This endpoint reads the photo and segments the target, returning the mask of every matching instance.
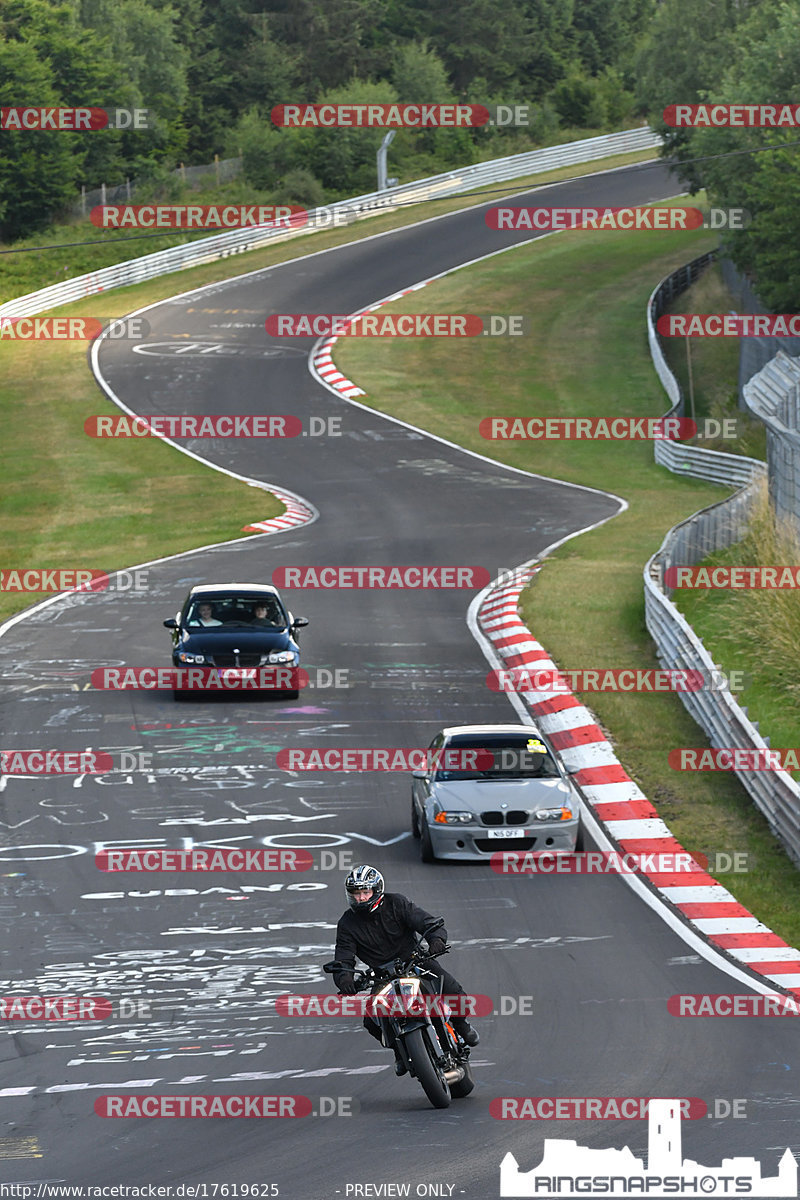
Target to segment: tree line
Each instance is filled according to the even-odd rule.
[[[357,0],[0,0],[0,106],[85,106],[148,110],[148,128],[96,132],[0,131],[0,238],[9,243],[45,227],[67,208],[79,190],[134,178],[166,187],[170,168],[243,154],[247,184],[280,200],[310,204],[375,188],[375,156],[382,130],[281,130],[272,125],[269,112],[276,104],[369,101],[507,103],[533,105],[528,129],[399,131],[391,151],[390,172],[406,179],[549,142],[559,130],[617,128],[632,117],[634,47],[654,17],[656,0]]]
[[[800,312],[800,128],[669,128],[662,119],[665,106],[676,104],[800,105],[800,0],[662,0],[635,57],[637,105],[665,138],[663,154],[677,160],[680,178],[691,191],[705,188],[713,205],[746,209],[752,219],[748,227],[724,234],[725,247],[737,266],[750,275],[763,302],[777,312]]]
[[[8,243],[42,229],[69,208],[79,189],[136,178],[169,199],[172,167],[243,155],[246,187],[268,202],[314,204],[375,189],[375,156],[383,131],[366,129],[280,129],[271,124],[270,109],[280,103],[434,102],[529,104],[532,115],[530,127],[399,131],[390,149],[389,172],[407,180],[593,130],[614,129],[643,117],[665,135],[664,155],[677,160],[684,187],[706,189],[713,204],[748,209],[753,223],[724,237],[735,263],[752,276],[765,303],[781,311],[800,310],[800,174],[797,129],[674,129],[663,123],[663,108],[676,103],[792,103],[800,99],[800,0],[448,0],[0,0],[0,106],[93,106],[148,110],[148,128],[92,132],[0,132],[0,238]]]

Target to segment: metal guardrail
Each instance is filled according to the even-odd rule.
[[[757,460],[743,456],[686,445],[665,439],[654,441],[654,454],[656,462],[677,474],[682,474],[712,482],[740,487],[764,471],[764,464]],[[679,382],[667,364],[656,328],[657,319],[666,309],[674,297],[687,289],[716,257],[717,251],[710,251],[679,268],[660,282],[649,297],[647,309],[647,331],[652,360],[657,374],[672,404],[667,416],[680,417],[685,416],[685,402]]]
[[[649,561],[645,570],[645,600],[647,628],[656,642],[659,660],[667,668],[698,670],[708,673],[720,671],[700,640],[652,576],[659,574],[661,554],[669,555],[669,547],[681,525],[667,533],[662,549]],[[737,776],[796,866],[800,867],[800,787],[787,772],[780,770],[736,771]],[[770,740],[761,735],[756,724],[748,719],[746,710],[737,703],[729,688],[715,691],[704,688],[696,692],[680,692],[680,698],[689,713],[707,735],[712,747],[738,747],[749,750],[767,750]]]
[[[765,424],[767,433],[767,454],[769,495],[777,517],[791,523],[800,539],[800,363],[780,349],[776,356],[744,385],[744,399],[748,409]]]
[[[746,531],[758,484],[768,471],[766,465],[758,460],[660,441],[654,442],[656,462],[694,477],[737,486],[736,494],[702,510],[672,528],[644,568],[645,621],[665,668],[696,670],[722,684],[723,675],[694,631],[670,599],[671,590],[663,586],[665,568],[675,565],[695,565],[710,554],[740,541]],[[720,688],[678,693],[688,712],[708,736],[712,747],[736,747],[748,750],[768,750],[769,744],[725,685]],[[795,864],[800,868],[800,786],[783,770],[739,771],[735,773]],[[656,288],[648,303],[648,335],[655,368],[673,404],[669,416],[683,415],[683,398],[679,384],[667,365],[654,324],[669,299],[689,285],[714,255],[705,255],[673,273]],[[800,402],[800,365],[782,355],[790,365],[794,391],[787,400],[786,384],[789,373],[784,363],[770,364],[747,385],[753,392],[753,411],[760,416],[755,404],[771,394],[778,410],[777,388],[782,386],[784,399],[796,416]]]
[[[545,148],[470,166],[382,191],[353,198],[310,211],[308,225],[290,230],[264,226],[233,230],[91,272],[0,304],[0,318],[31,316],[96,293],[130,285],[286,240],[340,223],[341,219],[346,223],[426,200],[460,194],[485,184],[505,181],[547,171],[562,166],[575,165],[611,156],[661,146],[661,137],[645,127]]]

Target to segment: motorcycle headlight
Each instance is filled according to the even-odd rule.
[[[270,652],[268,655],[262,656],[261,665],[269,664],[290,663],[296,665],[298,658],[295,652],[288,650]]]
[[[412,1016],[422,1016],[426,1015],[426,1004],[425,997],[418,993],[416,996],[410,998],[406,1003],[405,1008],[407,1015]]]
[[[181,662],[196,664],[203,664],[206,660],[203,655],[187,653],[188,652],[179,652],[178,657]]]
[[[536,820],[545,821],[564,821],[574,819],[571,810],[565,807],[556,807],[558,808],[540,809],[533,814]]]
[[[471,823],[475,820],[473,813],[465,811],[440,811],[434,815],[434,823],[453,825]]]

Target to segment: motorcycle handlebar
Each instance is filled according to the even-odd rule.
[[[354,971],[354,981],[356,985],[356,992],[364,991],[381,978],[390,978],[392,974],[400,975],[409,969],[420,964],[427,959],[437,958],[449,952],[450,948],[449,942],[442,951],[435,955],[427,951],[423,951],[421,947],[414,952],[407,960],[395,960],[393,972],[385,971],[377,971],[371,968],[366,971]]]

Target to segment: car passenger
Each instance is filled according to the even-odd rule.
[[[213,617],[213,606],[209,603],[200,603],[197,607],[194,615],[189,622],[191,624],[199,624],[205,627],[219,626],[223,623]]]
[[[262,626],[275,627],[278,623],[275,619],[277,613],[273,605],[268,611],[267,603],[258,603],[255,607],[251,623],[256,626]]]

